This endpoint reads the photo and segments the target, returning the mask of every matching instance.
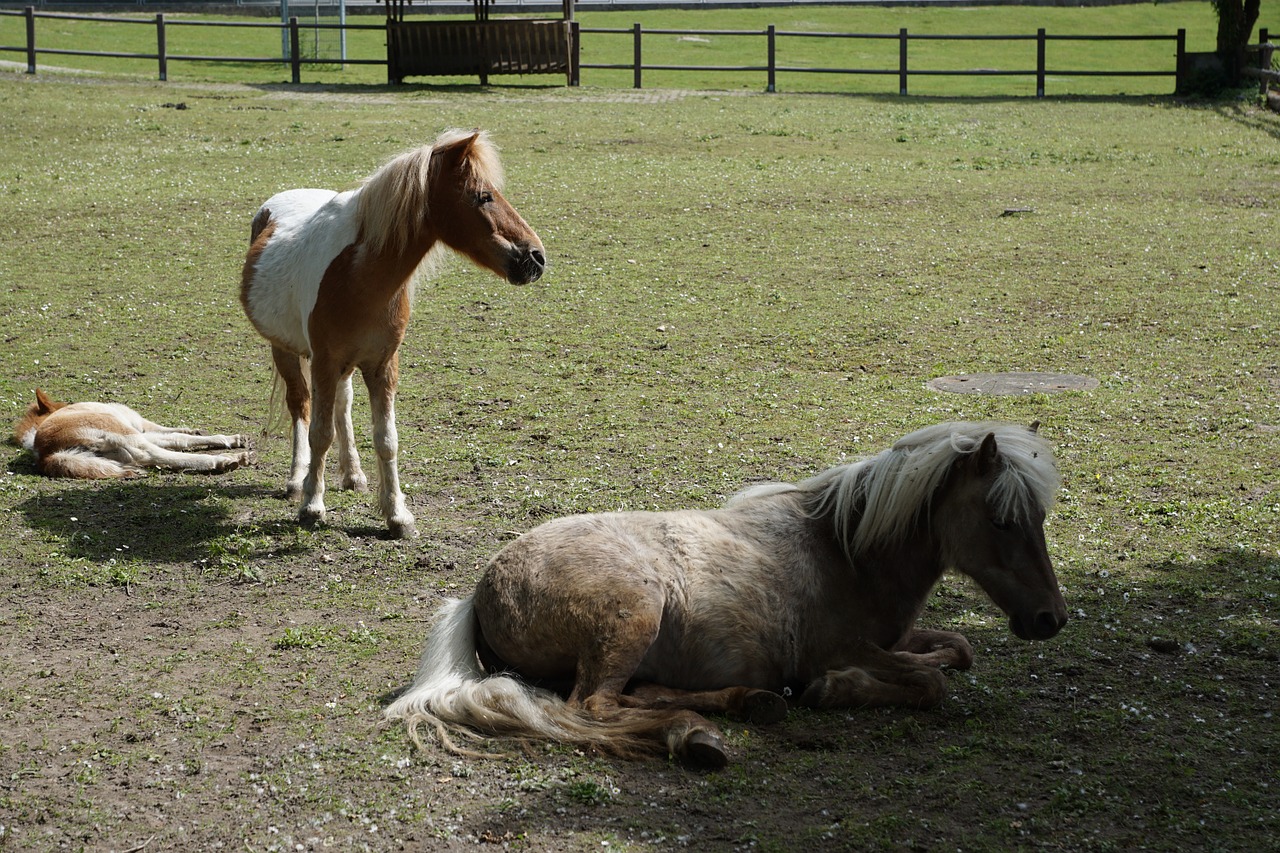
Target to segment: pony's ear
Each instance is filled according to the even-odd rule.
[[[35,389],[37,405],[37,414],[47,414],[52,412],[57,407],[55,403],[49,399],[45,393],[40,388]]]
[[[481,131],[475,130],[466,136],[462,136],[443,145],[438,146],[432,150],[433,156],[439,156],[444,164],[451,168],[460,167],[471,155],[472,149],[480,135]]]
[[[989,432],[984,438],[979,448],[974,455],[974,465],[979,476],[986,476],[996,470],[998,462],[999,450],[994,432]]]
[[[1029,431],[1033,434],[1037,434],[1041,423],[1040,421],[1036,420],[1031,423],[1029,427]]]

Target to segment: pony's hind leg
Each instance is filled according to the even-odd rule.
[[[352,379],[349,375],[338,384],[334,412],[339,471],[339,488],[347,490],[364,491],[368,488],[367,478],[361,467],[355,442],[351,410],[353,400]]]
[[[305,525],[311,525],[323,522],[326,512],[324,502],[326,457],[334,437],[335,406],[340,376],[329,360],[316,357],[311,363],[311,402],[312,416],[307,436],[310,450],[309,464],[302,485],[302,504],[299,511],[299,521]]]
[[[788,709],[785,697],[771,691],[757,688],[733,687],[710,691],[687,691],[656,684],[632,684],[619,700],[624,706],[654,709],[685,709],[706,713],[725,713],[756,724],[776,723],[785,718]]]
[[[398,373],[398,354],[393,353],[386,363],[374,369],[361,369],[369,393],[373,431],[373,439],[377,456],[379,474],[378,493],[380,508],[393,538],[412,538],[417,536],[415,519],[407,508],[398,475],[398,435],[395,422],[394,400]]]
[[[285,498],[295,500],[302,494],[304,480],[309,467],[311,455],[309,439],[309,425],[311,417],[311,399],[308,379],[301,357],[291,352],[272,346],[273,361],[277,372],[285,387],[285,402],[291,420],[292,454],[290,473],[285,488]]]
[[[125,465],[141,468],[158,468],[189,473],[225,473],[252,462],[252,453],[246,452],[229,455],[217,455],[177,451],[154,443],[144,434],[122,436],[113,434],[104,434],[93,448],[95,453]]]

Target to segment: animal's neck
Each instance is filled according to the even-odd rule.
[[[913,624],[924,606],[930,591],[941,577],[943,566],[936,538],[924,523],[916,522],[899,543],[867,549],[855,558],[852,571],[859,598],[869,604],[866,637],[882,647],[892,646]]]

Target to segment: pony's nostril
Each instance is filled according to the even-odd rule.
[[[1056,635],[1066,623],[1067,619],[1065,614],[1059,615],[1051,611],[1042,611],[1036,615],[1034,622],[1034,628],[1037,636],[1047,638]]]
[[[534,249],[530,253],[530,257],[538,267],[546,267],[546,262],[545,256],[542,251]]]

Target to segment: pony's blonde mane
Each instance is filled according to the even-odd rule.
[[[375,254],[385,251],[396,252],[407,248],[416,232],[429,216],[428,199],[432,182],[438,175],[440,158],[432,155],[438,150],[471,137],[476,136],[468,151],[468,181],[477,185],[489,185],[501,192],[504,176],[497,149],[485,131],[449,129],[443,132],[432,145],[408,151],[396,156],[367,178],[357,191],[357,214],[366,251]]]
[[[874,457],[827,470],[794,486],[764,485],[744,492],[741,498],[762,497],[784,491],[800,493],[812,516],[832,518],[841,544],[850,556],[866,550],[869,546],[900,541],[960,458],[977,452],[988,433],[996,436],[999,470],[988,497],[995,515],[1012,523],[1030,517],[1036,509],[1047,509],[1053,502],[1061,482],[1049,446],[1037,433],[1023,426],[992,422],[952,422],[929,426],[908,435]]]

